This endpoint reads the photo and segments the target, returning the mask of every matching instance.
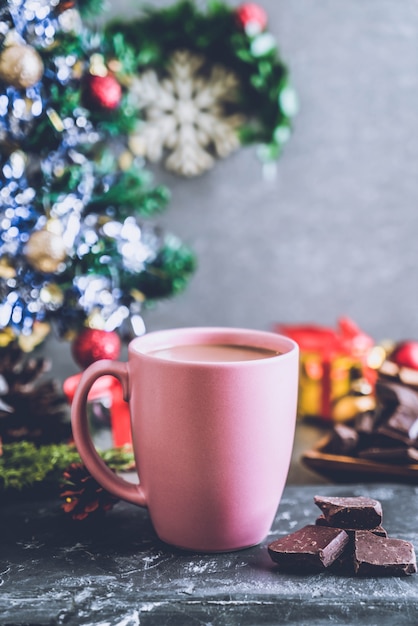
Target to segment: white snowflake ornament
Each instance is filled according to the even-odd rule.
[[[244,116],[238,112],[228,113],[231,108],[237,109],[239,89],[239,80],[233,72],[218,64],[208,64],[204,57],[186,50],[174,51],[170,59],[165,76],[160,76],[153,70],[149,69],[134,79],[131,89],[143,113],[144,119],[139,121],[137,131],[130,137],[129,146],[134,154],[142,156],[154,162],[160,161],[168,151],[165,167],[177,174],[189,177],[198,175],[214,166],[215,157],[224,158],[238,148],[240,143],[236,130],[245,122]]]

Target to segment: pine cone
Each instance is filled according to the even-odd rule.
[[[4,348],[0,349],[0,440],[4,443],[11,443],[17,441],[30,441],[38,445],[67,441],[71,436],[71,428],[68,419],[68,405],[56,381],[50,380],[40,382],[39,380],[50,367],[49,361],[42,357],[28,359],[17,343],[13,343]]]
[[[120,500],[108,492],[93,478],[85,466],[80,463],[72,463],[63,474],[64,480],[60,496],[64,501],[61,508],[75,520],[83,520],[94,515],[103,514],[110,509]]]

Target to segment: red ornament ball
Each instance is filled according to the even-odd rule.
[[[246,30],[251,30],[255,33],[263,31],[267,27],[268,17],[266,12],[262,7],[255,3],[243,3],[236,9],[235,13],[238,23]]]
[[[418,341],[405,341],[398,344],[393,351],[390,356],[390,360],[394,362],[401,367],[405,367],[413,369],[418,370]]]
[[[121,342],[118,335],[115,331],[110,332],[98,329],[85,328],[72,343],[72,355],[77,364],[84,368],[96,361],[102,359],[109,359],[114,360],[119,359],[121,347]]]
[[[92,105],[102,109],[113,110],[119,106],[122,96],[122,88],[118,81],[111,73],[105,76],[93,75],[89,75],[87,82],[86,92],[87,98]]]

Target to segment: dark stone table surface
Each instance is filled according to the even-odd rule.
[[[362,578],[337,576],[328,572],[312,575],[292,575],[280,573],[268,556],[267,545],[275,539],[315,520],[319,511],[313,502],[313,495],[370,495],[382,501],[385,527],[390,536],[411,540],[418,549],[418,487],[392,484],[292,486],[286,488],[269,536],[258,546],[237,552],[221,554],[202,554],[183,552],[163,544],[155,535],[147,511],[121,502],[98,523],[74,523],[61,513],[59,502],[46,500],[4,503],[0,510],[0,625],[137,626],[169,626],[226,625],[253,626],[276,625],[363,624],[369,626],[418,625],[418,575],[401,578]]]

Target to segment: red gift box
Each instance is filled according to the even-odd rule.
[[[365,333],[348,317],[343,317],[338,320],[338,325],[336,329],[312,324],[301,324],[297,325],[277,324],[274,330],[291,338],[299,344],[301,357],[300,362],[299,412],[300,416],[313,416],[328,420],[334,420],[333,409],[335,400],[349,393],[355,379],[363,378],[373,386],[375,381],[375,370],[369,367],[368,360],[370,352],[374,345],[373,339]]]

